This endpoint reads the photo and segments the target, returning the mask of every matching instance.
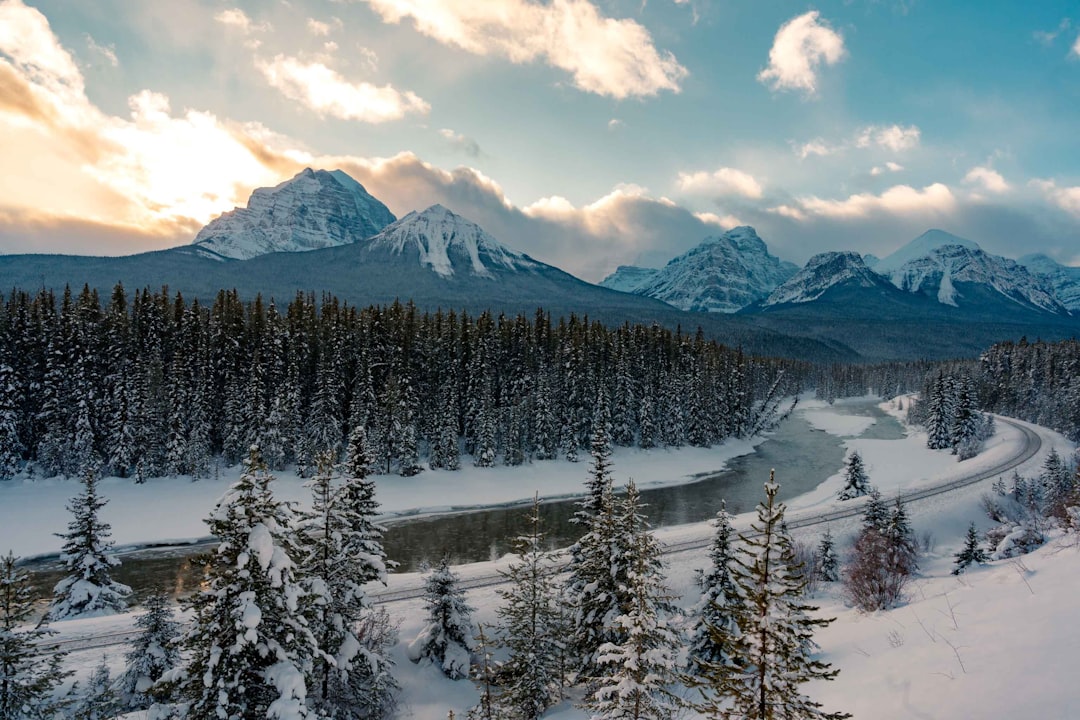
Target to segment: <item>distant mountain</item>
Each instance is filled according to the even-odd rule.
[[[812,257],[805,266],[772,292],[760,305],[766,308],[781,305],[799,304],[808,303],[819,299],[827,292],[835,288],[851,288],[880,289],[888,285],[886,281],[867,267],[863,259],[858,253],[849,251],[821,253]]]
[[[660,271],[659,269],[634,266],[620,265],[614,272],[603,279],[599,285],[610,289],[628,293],[632,293],[654,277]]]
[[[384,204],[369,194],[361,184],[342,171],[314,170],[307,168],[291,179],[271,188],[258,188],[252,194],[246,208],[237,208],[218,217],[201,230],[188,250],[212,259],[246,259],[274,252],[298,252],[354,243],[372,236],[394,221],[395,217]]]
[[[527,256],[502,245],[483,229],[439,204],[418,213],[413,212],[388,226],[380,233],[364,241],[365,250],[369,253],[381,252],[416,259],[420,265],[445,278],[464,273],[489,278],[497,271],[517,272],[536,268],[539,264]]]
[[[1058,263],[1044,254],[1030,254],[1019,258],[1018,262],[1049,284],[1059,301],[1074,314],[1080,315],[1080,267],[1065,266]]]
[[[900,289],[934,298],[940,303],[957,307],[967,307],[984,312],[989,310],[986,292],[997,293],[999,302],[1002,297],[1029,309],[1060,315],[1068,315],[1069,311],[1056,297],[1053,286],[1014,260],[989,254],[976,247],[950,244],[935,247],[922,256],[911,259],[888,273],[889,280]]]
[[[686,311],[733,313],[763,298],[798,270],[797,266],[780,260],[769,253],[765,244],[752,227],[740,226],[719,236],[707,238],[696,247],[670,261],[665,267],[657,271],[645,272],[640,268],[621,268],[600,283],[606,287],[629,286],[633,277],[641,277],[629,292],[654,298]]]
[[[980,249],[977,243],[938,229],[930,229],[902,247],[873,264],[873,268],[876,272],[887,275],[910,261],[926,256],[939,247],[950,245],[957,245],[973,249]]]

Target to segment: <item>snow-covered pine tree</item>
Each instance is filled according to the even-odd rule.
[[[256,446],[252,447],[240,479],[227,491],[206,520],[210,533],[221,541],[206,562],[207,586],[186,602],[193,612],[193,623],[183,640],[188,663],[176,677],[187,720],[219,720],[223,718],[266,718],[270,720],[294,720],[307,717],[305,672],[315,651],[315,642],[304,615],[304,593],[297,580],[294,559],[296,551],[289,532],[294,513],[288,505],[274,498],[270,485],[274,478],[269,474]]]
[[[595,688],[585,700],[584,707],[590,711],[594,720],[671,720],[680,708],[681,702],[671,689],[676,680],[677,658],[680,637],[670,623],[672,597],[664,581],[660,545],[648,531],[648,525],[641,513],[640,495],[631,480],[619,509],[618,524],[627,552],[620,560],[627,568],[619,599],[620,614],[610,620],[615,641],[605,643],[598,648],[596,665],[602,674],[594,679]]]
[[[145,612],[136,618],[135,624],[141,631],[134,641],[126,657],[126,669],[117,682],[117,689],[123,706],[129,710],[147,709],[154,701],[153,686],[166,672],[180,666],[180,653],[176,641],[180,634],[180,624],[176,621],[168,597],[162,594],[156,594],[148,597],[143,603]]]
[[[318,469],[309,484],[313,493],[312,510],[299,526],[298,536],[303,582],[311,598],[309,606],[309,626],[320,649],[311,666],[308,685],[310,702],[319,714],[341,720],[378,719],[388,717],[394,707],[397,685],[390,674],[391,662],[386,655],[386,630],[362,636],[361,628],[379,629],[362,586],[373,581],[385,582],[387,562],[381,544],[382,529],[372,522],[379,506],[374,500],[374,484],[368,481],[363,428],[358,426],[350,435],[345,477],[338,488],[334,481],[331,451],[326,451],[319,460]]]
[[[715,533],[709,554],[710,565],[700,578],[702,596],[694,614],[700,619],[689,642],[688,669],[691,674],[695,673],[700,665],[707,664],[720,667],[735,667],[738,662],[734,654],[738,628],[737,615],[745,611],[744,602],[733,576],[734,559],[732,542],[734,535],[730,514],[726,510],[726,506],[722,506],[713,523]]]
[[[474,643],[471,616],[473,610],[466,602],[463,590],[459,588],[457,575],[450,569],[448,558],[444,557],[425,581],[425,599],[429,621],[408,647],[409,660],[416,663],[433,664],[452,680],[458,680],[468,677]]]
[[[123,709],[114,689],[110,671],[104,656],[101,661],[94,669],[84,687],[78,690],[78,698],[74,705],[65,715],[73,720],[112,720]]]
[[[899,496],[896,499],[883,533],[888,542],[895,565],[905,575],[913,575],[918,568],[918,545],[903,502]]]
[[[930,395],[928,402],[926,421],[927,441],[927,447],[931,449],[944,449],[952,446],[952,434],[954,414],[952,392],[952,383],[940,371],[929,389]]]
[[[823,582],[836,582],[839,578],[839,565],[835,550],[834,542],[830,529],[826,531],[822,538],[818,547],[818,567],[817,569],[818,579]]]
[[[980,546],[978,533],[974,522],[971,522],[965,536],[965,543],[963,549],[954,555],[955,559],[955,566],[951,574],[958,575],[965,571],[969,566],[976,563],[981,564],[986,563],[989,557],[985,551]]]
[[[862,457],[857,451],[853,451],[848,458],[844,471],[845,484],[838,494],[838,498],[842,501],[856,498],[869,494],[872,490]]]
[[[21,720],[25,718],[52,718],[63,709],[66,703],[63,699],[54,698],[55,690],[72,674],[62,667],[67,654],[47,645],[47,638],[55,634],[45,623],[30,624],[35,612],[32,593],[26,573],[18,569],[16,557],[10,552],[0,559],[0,720]]]
[[[497,590],[504,602],[498,609],[504,646],[509,650],[509,657],[499,673],[504,682],[499,704],[504,711],[521,720],[535,720],[558,700],[561,686],[559,659],[565,639],[558,635],[554,575],[556,571],[551,555],[544,550],[538,494],[528,517],[529,532],[515,540],[516,560],[504,575],[509,582],[509,588]]]
[[[982,423],[982,417],[977,408],[977,400],[974,386],[971,377],[966,373],[954,379],[955,399],[951,427],[951,443],[955,453],[958,447],[975,438]]]
[[[505,714],[494,691],[494,686],[499,669],[499,663],[494,661],[494,641],[485,633],[483,624],[478,624],[477,629],[475,649],[478,660],[471,669],[470,676],[480,691],[480,701],[467,712],[466,720],[504,720]]]
[[[648,394],[644,394],[641,399],[638,413],[639,419],[639,433],[638,446],[644,449],[655,447],[657,440],[657,431],[654,414],[654,404],[652,399]]]
[[[83,492],[70,501],[67,508],[73,514],[66,534],[56,534],[65,540],[60,558],[69,574],[56,585],[49,616],[53,621],[79,617],[92,617],[122,612],[126,607],[131,588],[113,580],[111,576],[112,569],[121,563],[111,552],[113,547],[110,537],[110,525],[99,519],[99,511],[109,502],[98,495],[98,478],[96,469],[90,467],[82,478]]]
[[[864,528],[872,528],[877,529],[880,533],[884,531],[888,523],[889,513],[887,506],[882,499],[879,491],[872,489],[863,511],[863,524]]]
[[[0,362],[0,480],[9,480],[21,469],[23,445],[18,435],[18,414],[19,392],[13,368],[5,362]]]
[[[611,489],[613,480],[611,472],[612,464],[611,460],[610,423],[606,393],[601,390],[598,397],[593,420],[593,429],[590,445],[590,473],[586,483],[586,495],[578,504],[579,508],[574,515],[574,522],[587,526],[600,510],[604,494]]]
[[[736,581],[747,601],[747,612],[739,616],[738,655],[743,663],[738,670],[702,674],[710,693],[696,707],[700,712],[713,717],[746,720],[809,720],[813,719],[840,720],[851,716],[842,712],[828,713],[801,692],[800,686],[808,681],[834,679],[838,671],[811,656],[817,646],[812,639],[814,630],[828,625],[832,620],[809,617],[816,608],[803,604],[802,595],[805,585],[804,572],[796,563],[793,542],[783,530],[785,504],[775,501],[779,488],[773,474],[765,486],[766,500],[757,506],[757,521],[752,527],[754,535],[742,537],[735,569]]]

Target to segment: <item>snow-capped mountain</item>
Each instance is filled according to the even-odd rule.
[[[1013,260],[989,254],[977,247],[950,244],[935,247],[924,255],[913,258],[887,273],[888,278],[899,289],[936,298],[939,303],[959,307],[965,304],[981,304],[985,302],[985,290],[990,290],[1031,309],[1067,316],[1068,310],[1055,295],[1053,287],[1043,279]]]
[[[872,263],[868,263],[876,272],[887,275],[910,261],[926,256],[939,247],[950,245],[957,245],[973,249],[980,249],[979,245],[972,241],[938,229],[930,229],[891,254]]]
[[[821,253],[812,257],[803,268],[778,287],[760,304],[764,307],[808,303],[818,299],[829,290],[835,287],[876,288],[887,282],[867,267],[863,259],[857,252],[842,251]]]
[[[395,255],[410,256],[415,255],[420,265],[445,278],[464,273],[490,278],[496,270],[515,272],[536,267],[537,263],[524,254],[507,248],[476,224],[438,204],[419,212],[411,212],[365,242],[366,251],[374,253],[387,252]]]
[[[701,244],[672,260],[661,270],[640,274],[642,281],[631,292],[661,300],[682,310],[733,313],[763,298],[797,271],[797,267],[770,254],[764,242],[752,227],[741,225],[718,236],[706,238]],[[615,288],[618,283],[627,282],[632,275],[621,268],[600,284]]]
[[[654,268],[646,268],[637,266],[619,265],[614,272],[603,279],[599,285],[610,289],[628,293],[633,293],[640,287],[652,279],[661,270]]]
[[[383,203],[369,194],[361,184],[342,171],[313,170],[308,167],[291,179],[271,188],[259,188],[252,193],[246,208],[237,208],[218,217],[203,228],[188,249],[208,258],[245,260],[272,252],[298,252],[354,243],[374,235],[396,219]]]
[[[1075,314],[1080,314],[1080,267],[1065,266],[1058,263],[1044,254],[1031,254],[1019,258],[1018,262],[1036,275],[1042,278],[1053,290],[1058,300],[1067,308]]]

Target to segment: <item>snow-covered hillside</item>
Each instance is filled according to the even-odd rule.
[[[930,229],[892,253],[878,260],[873,265],[873,269],[877,272],[886,275],[909,262],[926,256],[938,248],[951,245],[957,245],[974,250],[980,249],[979,245],[975,242],[938,229]]]
[[[385,205],[368,193],[362,185],[341,170],[327,171],[307,168],[291,179],[271,188],[259,188],[254,191],[246,208],[237,208],[213,220],[197,234],[193,244],[196,251],[210,258],[246,259],[273,252],[297,252],[354,243],[377,233],[396,219]]]
[[[853,285],[857,287],[872,288],[882,281],[867,267],[863,259],[858,253],[850,251],[820,253],[812,257],[803,268],[788,280],[774,290],[762,304],[767,307],[777,305],[806,303],[818,299],[829,289],[841,285]]]
[[[1057,299],[1067,308],[1075,313],[1080,313],[1080,267],[1065,266],[1060,264],[1043,254],[1031,254],[1019,258],[1018,262],[1036,275],[1042,278],[1052,289]]]
[[[640,287],[656,276],[660,270],[655,268],[647,268],[635,266],[621,265],[611,274],[604,278],[598,285],[606,288],[622,292],[633,293]]]
[[[387,251],[395,255],[417,254],[420,265],[443,277],[450,277],[459,272],[490,278],[495,270],[515,272],[536,267],[537,263],[525,255],[506,247],[476,224],[438,204],[419,212],[412,212],[395,222],[367,241],[366,247],[371,252]]]

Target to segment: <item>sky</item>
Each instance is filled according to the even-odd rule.
[[[278,184],[306,167],[344,169],[399,216],[439,202],[483,226],[504,244],[595,282],[622,264],[658,265],[735,225],[752,224],[776,256],[801,264],[817,252],[847,249],[884,256],[929,228],[944,228],[1009,258],[1040,251],[1065,264],[1080,265],[1080,13],[1079,1],[839,0],[808,4],[783,0],[174,0],[0,0],[0,252],[120,255],[189,243],[206,221],[245,202],[253,188]]]

